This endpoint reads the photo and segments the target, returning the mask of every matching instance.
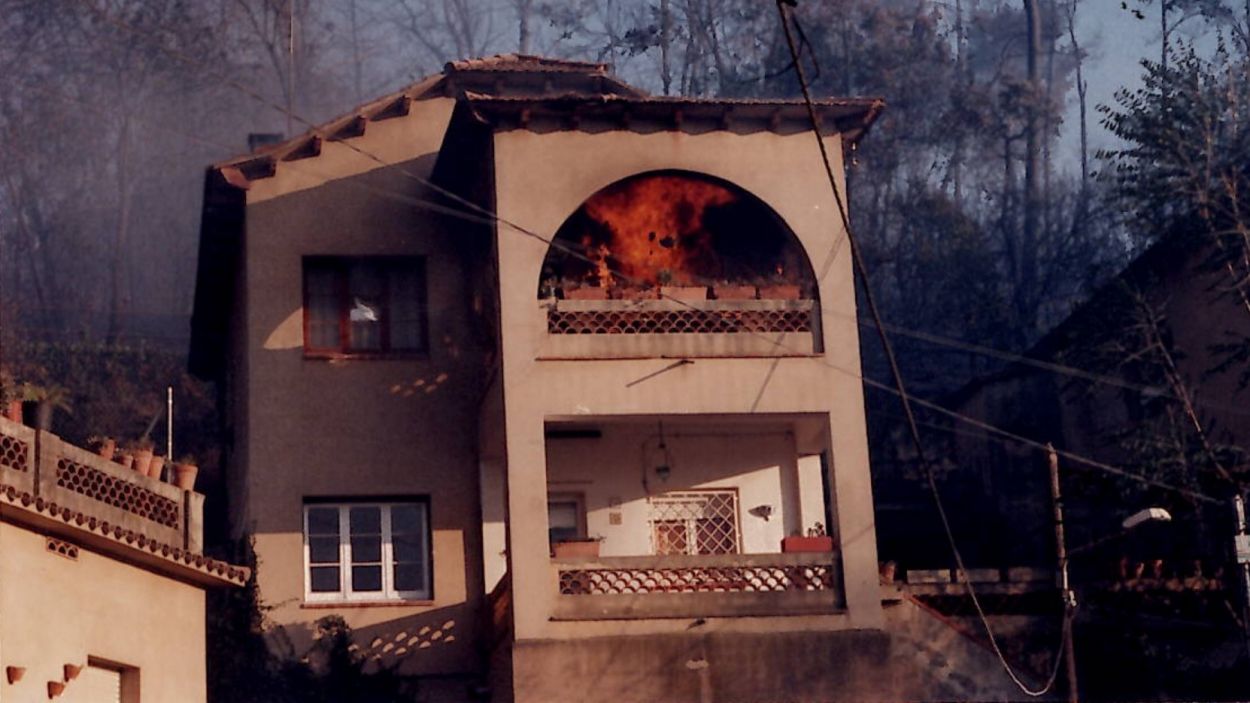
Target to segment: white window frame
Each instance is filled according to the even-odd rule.
[[[428,500],[415,499],[389,502],[361,501],[306,502],[303,507],[303,573],[305,601],[311,603],[326,603],[400,601],[428,601],[432,599],[433,570],[430,508]],[[381,512],[381,545],[382,591],[352,591],[351,576],[351,555],[349,511],[353,508],[367,508],[378,507]],[[395,507],[415,507],[420,509],[425,527],[425,542],[421,545],[425,566],[425,584],[420,590],[397,591],[393,585],[395,561],[393,551],[391,510]],[[333,508],[339,510],[339,587],[338,591],[314,592],[312,586],[309,534],[309,510]]]

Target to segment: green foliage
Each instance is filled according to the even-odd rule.
[[[417,700],[417,681],[387,668],[371,668],[353,642],[352,630],[340,616],[332,615],[316,621],[312,648],[295,658],[277,656],[266,641],[265,608],[260,604],[255,576],[256,559],[251,539],[236,544],[227,558],[252,568],[252,575],[245,587],[210,591],[208,601],[208,700],[212,703],[400,703]]]
[[[1144,61],[1143,86],[1133,91],[1121,90],[1116,95],[1117,107],[1101,106],[1104,126],[1125,142],[1126,146],[1101,152],[1108,164],[1101,175],[1113,186],[1114,201],[1137,236],[1151,242],[1172,234],[1193,238],[1194,243],[1245,236],[1250,225],[1250,174],[1244,156],[1250,152],[1250,118],[1244,111],[1250,97],[1250,75],[1246,57],[1233,56],[1222,43],[1211,58],[1201,57],[1192,45],[1180,48],[1167,65]],[[1240,249],[1240,240],[1226,242]]]
[[[74,444],[85,445],[91,436],[112,436],[124,441],[146,436],[164,447],[165,432],[166,388],[173,385],[176,406],[174,431],[176,448],[212,460],[205,462],[215,464],[219,452],[215,416],[215,395],[211,387],[185,374],[185,355],[142,346],[110,345],[100,343],[44,343],[28,342],[11,346],[7,351],[13,375],[20,382],[35,390],[40,399],[45,396],[63,407],[73,406],[73,418],[59,417],[52,430]]]

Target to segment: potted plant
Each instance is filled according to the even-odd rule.
[[[153,456],[154,443],[146,436],[135,441],[131,445],[131,451],[134,461],[132,468],[138,473],[146,476]]]
[[[183,490],[189,491],[194,490],[195,481],[198,473],[198,468],[195,458],[186,454],[176,462],[173,467],[173,483]]]
[[[161,479],[162,472],[166,463],[166,458],[162,456],[153,454],[149,462],[146,474],[149,477],[157,480]]]
[[[552,546],[552,557],[559,558],[598,559],[602,537],[589,537],[568,539],[554,542]]]
[[[752,285],[724,283],[714,286],[713,291],[716,299],[721,300],[752,300],[756,298],[758,292],[756,286]]]
[[[96,436],[89,437],[88,443],[95,448],[99,456],[108,461],[113,460],[116,450],[116,442],[114,438],[106,436]]]
[[[759,290],[759,295],[760,299],[774,300],[799,300],[801,293],[800,285],[795,284],[772,284],[774,285],[761,286]]]
[[[70,394],[67,388],[54,384],[41,385],[28,383],[22,386],[23,420],[26,424],[43,431],[51,431],[53,418],[56,410],[71,411]]]
[[[564,297],[568,300],[608,300],[608,289],[597,286],[582,286],[575,288],[564,287]]]
[[[833,537],[825,534],[824,526],[819,522],[808,530],[806,535],[800,535],[797,531],[790,536],[783,538],[780,546],[783,553],[794,553],[799,552],[810,553],[814,552],[823,553],[834,551],[834,542]]]
[[[22,401],[20,389],[12,375],[6,370],[0,370],[0,410],[8,420],[20,423],[22,419]]]
[[[125,469],[132,469],[134,462],[134,455],[135,451],[133,442],[126,442],[115,455],[114,461],[119,464]]]

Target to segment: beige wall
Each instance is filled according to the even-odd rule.
[[[296,657],[307,648],[313,621],[330,614],[343,615],[363,646],[380,639],[393,646],[374,652],[407,673],[461,671],[473,668],[473,619],[481,584],[476,451],[477,404],[486,370],[472,313],[474,303],[462,257],[457,252],[458,224],[441,221],[413,201],[431,196],[409,174],[428,177],[450,115],[452,100],[415,101],[409,116],[370,123],[365,135],[351,143],[395,166],[384,167],[343,144],[328,141],[318,158],[280,163],[276,177],[257,181],[248,195],[246,250],[246,383],[243,387],[246,427],[241,434],[246,503],[238,514],[245,530],[255,533],[260,593],[275,631],[273,641]],[[301,510],[306,497],[429,496],[433,538],[433,601],[384,607],[305,605]],[[427,259],[430,352],[417,358],[330,361],[304,358],[302,334],[302,257],[306,255],[421,255]]]
[[[515,623],[517,640],[553,636],[556,628],[547,620],[554,603],[554,585],[546,565],[546,451],[542,427],[547,420],[616,414],[654,415],[808,413],[825,415],[848,606],[847,625],[879,628],[881,620],[873,520],[851,266],[837,223],[837,213],[812,135],[738,134],[723,131],[697,135],[669,131],[655,134],[509,131],[495,135],[496,204],[502,217],[535,232],[550,234],[593,192],[625,177],[650,170],[676,168],[708,174],[735,183],[768,203],[797,235],[819,276],[821,307],[829,313],[824,330],[825,352],[817,357],[729,359],[699,359],[644,383],[628,384],[672,363],[664,359],[598,360],[539,360],[546,327],[537,323],[535,293],[547,244],[500,226],[497,232],[501,275],[501,313],[508,463],[511,573],[517,606]],[[827,140],[840,173],[840,141],[834,136]]]
[[[136,669],[142,700],[193,703],[205,701],[205,599],[203,590],[80,548],[77,561],[46,551],[46,537],[6,522],[0,525],[0,666],[26,667],[25,676],[13,686],[0,678],[0,700],[16,703],[47,700],[47,681],[63,681],[63,664],[87,665],[89,657]],[[71,699],[75,682],[67,683],[66,700]],[[133,671],[127,678],[130,684],[135,680]]]

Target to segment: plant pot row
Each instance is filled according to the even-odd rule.
[[[141,445],[137,448],[123,449],[119,451],[113,438],[102,438],[97,442],[97,453],[103,458],[116,463],[141,475],[159,480],[167,462],[165,457],[155,455],[153,449]],[[189,460],[172,463],[169,482],[184,490],[193,490],[198,471],[198,466]]]
[[[564,298],[568,300],[607,300],[611,298],[630,300],[655,299],[659,298],[686,301],[708,300],[709,287],[703,286],[662,286],[658,288],[647,288],[635,287],[611,289],[593,286],[564,289]],[[716,300],[798,300],[801,296],[801,287],[792,283],[757,287],[753,285],[730,285],[712,286],[711,291]]]

